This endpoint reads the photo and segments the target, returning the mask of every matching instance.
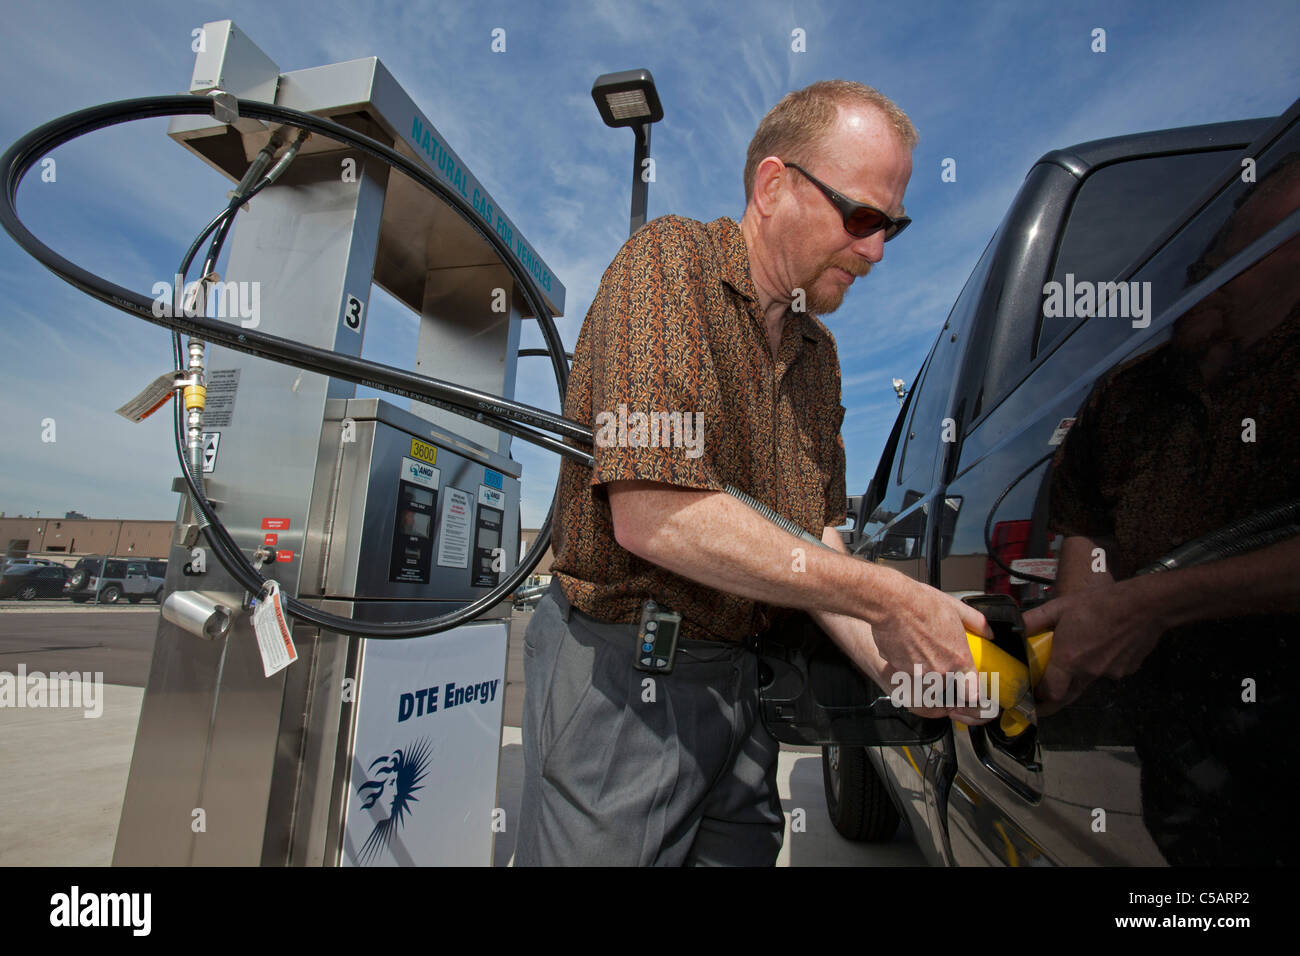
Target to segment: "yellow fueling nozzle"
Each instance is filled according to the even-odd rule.
[[[967,630],[968,645],[977,671],[990,674],[991,683],[996,677],[996,696],[1001,711],[1000,728],[1009,737],[1017,736],[1029,727],[1029,721],[1019,708],[1023,701],[1029,696],[1046,668],[1050,655],[1053,632],[1049,631],[1028,637],[1029,668],[990,641]]]
[[[967,630],[968,645],[977,671],[997,676],[997,698],[999,706],[1004,710],[1013,707],[1020,701],[1028,687],[1029,675],[1027,668],[1020,662],[988,640]]]
[[[1029,652],[1029,666],[1031,686],[1037,686],[1050,660],[1053,636],[1054,632],[1049,630],[1029,637],[1026,640]]]

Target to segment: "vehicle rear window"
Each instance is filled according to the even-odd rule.
[[[151,561],[147,562],[148,571],[151,576],[160,577],[165,577],[167,568],[167,561]]]
[[[1225,172],[1237,149],[1142,158],[1106,166],[1090,174],[1078,190],[1063,232],[1051,278],[1066,288],[1086,283],[1110,282],[1122,274],[1221,173]],[[1068,308],[1065,316],[1040,317],[1035,355],[1043,353],[1063,334],[1082,319]],[[1067,275],[1074,277],[1067,286]]]

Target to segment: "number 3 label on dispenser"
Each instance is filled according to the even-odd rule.
[[[343,318],[345,326],[352,331],[360,333],[363,323],[365,303],[353,295],[347,294]]]

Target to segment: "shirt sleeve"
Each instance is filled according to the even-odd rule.
[[[711,426],[721,425],[720,389],[710,346],[705,281],[713,246],[702,226],[678,217],[664,217],[648,224],[626,243],[604,275],[586,320],[591,325],[592,398],[590,412],[594,436],[592,485],[624,480],[649,480],[687,488],[721,490],[706,440]]]

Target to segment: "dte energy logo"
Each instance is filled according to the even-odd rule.
[[[395,828],[403,825],[405,816],[413,812],[412,804],[418,802],[415,792],[423,788],[421,782],[427,774],[431,755],[431,743],[426,739],[422,739],[405,749],[397,749],[372,761],[368,768],[369,779],[358,787],[358,793],[362,798],[360,812],[374,811],[370,817],[376,821],[358,855],[358,862],[364,866],[389,846]]]
[[[73,884],[69,893],[57,893],[51,897],[50,925],[54,927],[131,927],[134,936],[148,936],[151,929],[151,893],[83,893]]]

